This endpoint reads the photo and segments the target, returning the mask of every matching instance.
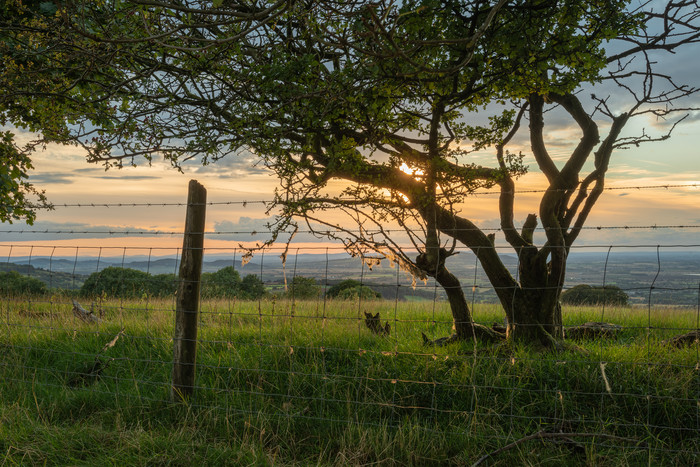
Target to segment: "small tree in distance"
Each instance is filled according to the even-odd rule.
[[[623,290],[616,286],[612,285],[608,285],[604,287],[600,286],[593,286],[581,284],[565,291],[561,295],[561,303],[569,305],[584,305],[595,306],[603,304],[618,306],[627,306],[629,303],[629,296]]]
[[[48,289],[44,283],[38,279],[26,276],[14,271],[0,272],[0,296],[7,297],[15,296],[19,297],[43,295],[48,293]]]
[[[381,294],[367,286],[362,284],[360,281],[352,279],[347,279],[330,287],[325,294],[327,298],[352,299],[359,297],[366,299],[376,299],[381,298]]]
[[[267,293],[265,286],[263,282],[257,275],[253,274],[247,274],[243,279],[241,283],[241,291],[240,298],[250,300],[256,300],[264,297]]]
[[[202,298],[231,298],[239,296],[241,292],[241,278],[239,273],[235,270],[233,266],[229,266],[212,273],[203,273],[201,277],[202,284],[201,291]]]
[[[299,276],[294,276],[286,293],[288,297],[296,299],[317,299],[320,295],[322,291],[321,287],[317,283],[315,278]]]
[[[357,299],[368,300],[377,300],[382,298],[381,294],[375,291],[369,287],[364,285],[343,289],[337,296],[337,298],[343,300],[353,300]]]

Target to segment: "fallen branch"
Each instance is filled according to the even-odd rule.
[[[365,316],[365,326],[369,329],[374,333],[379,335],[383,337],[390,335],[390,325],[388,320],[384,326],[381,325],[381,320],[379,311],[375,316],[370,313],[364,312]]]
[[[681,348],[696,343],[700,343],[700,329],[693,331],[662,341],[662,344],[676,346],[674,347]]]
[[[588,322],[581,325],[569,327],[565,328],[565,335],[567,339],[587,339],[610,338],[614,337],[622,330],[622,326],[613,323],[595,322]]]
[[[115,359],[109,357],[106,361],[102,361],[101,354],[110,348],[114,347],[120,336],[124,335],[124,328],[122,328],[115,336],[112,340],[105,344],[101,350],[96,354],[93,362],[84,364],[81,368],[73,372],[73,376],[67,382],[68,386],[75,388],[83,387],[91,385],[99,379],[109,363]]]
[[[120,336],[122,336],[124,333],[125,328],[122,328],[115,336],[115,337],[102,348],[100,352],[101,353],[110,348],[114,346],[118,340]]]
[[[602,433],[573,433],[549,432],[542,430],[531,435],[526,436],[485,455],[472,464],[472,467],[475,467],[481,464],[489,458],[513,448],[527,441],[535,439],[556,439],[563,438],[586,437],[600,437],[614,440],[639,444],[639,440],[632,438],[628,438]]]
[[[605,370],[607,363],[608,362],[600,362],[600,366],[601,374],[605,384],[606,391],[610,394],[612,394],[612,390],[607,377]]]
[[[83,308],[76,300],[72,300],[73,306],[72,310],[75,316],[84,322],[92,324],[93,323],[97,323],[101,321],[94,313]]]

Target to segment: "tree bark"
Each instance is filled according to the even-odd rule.
[[[474,334],[473,319],[461,285],[458,279],[444,266],[440,268],[435,276],[436,281],[442,286],[448,298],[450,305],[454,323],[455,336],[459,339],[474,339]]]
[[[561,307],[558,301],[553,298],[551,293],[542,293],[536,290],[524,290],[520,289],[514,294],[513,307],[513,322],[509,322],[507,328],[507,338],[517,342],[538,344],[549,349],[564,338],[563,331]]]
[[[430,276],[435,278],[447,295],[453,319],[453,326],[455,333],[449,338],[448,342],[468,340],[475,340],[491,342],[503,339],[505,336],[485,326],[474,323],[469,306],[458,278],[446,268],[444,262],[448,255],[444,248],[440,248],[437,267],[425,252],[417,256],[416,265],[423,270]]]

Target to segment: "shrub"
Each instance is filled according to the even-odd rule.
[[[367,286],[361,285],[362,286],[357,286],[343,289],[335,298],[343,300],[348,300],[360,298],[363,300],[374,300],[381,299],[381,293],[374,290]]]
[[[331,298],[337,298],[340,293],[347,289],[350,289],[361,286],[363,284],[361,282],[353,279],[348,279],[341,282],[330,287],[326,292],[326,297]]]
[[[163,296],[172,295],[176,289],[176,276],[172,274],[161,274],[152,276],[148,273],[136,269],[116,267],[109,267],[98,272],[92,273],[86,280],[80,290],[80,295],[86,297],[104,296],[116,298],[139,298],[145,295],[152,296]]]
[[[604,303],[611,305],[619,305],[623,306],[628,305],[629,297],[623,290],[616,286],[609,285],[604,287],[582,284],[574,287],[566,291],[561,294],[561,303],[571,305],[596,305]]]
[[[81,295],[87,297],[92,297],[104,295],[108,297],[123,298],[135,298],[140,297],[146,292],[145,285],[148,278],[149,274],[145,272],[129,268],[113,267],[109,267],[102,270],[91,274],[86,280],[80,290]]]
[[[177,276],[174,274],[159,274],[151,276],[148,280],[147,288],[150,296],[163,297],[170,296],[175,294],[177,290],[178,282]]]
[[[299,299],[311,299],[318,298],[321,292],[321,287],[319,286],[314,278],[295,276],[291,282],[287,295]]]

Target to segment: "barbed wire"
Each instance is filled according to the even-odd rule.
[[[179,207],[191,205],[192,206],[215,206],[238,205],[245,207],[249,204],[253,204],[270,205],[275,203],[275,200],[245,200],[241,201],[215,201],[204,203],[168,202],[96,203],[51,203],[51,206],[67,208],[74,207],[81,208],[142,207]],[[700,184],[695,183],[691,184],[673,184],[651,185],[628,186],[616,187],[604,187],[602,191],[635,191],[651,189],[694,188],[700,188]],[[499,191],[476,191],[468,194],[471,196],[483,196],[507,194],[528,194],[552,192],[566,192],[571,191],[564,189],[527,189],[529,190]],[[35,204],[18,205],[10,204],[0,204],[0,207],[14,209],[22,208],[39,209],[45,209],[47,206]],[[354,198],[340,198],[341,201],[346,200],[357,200]]]
[[[0,233],[22,234],[26,233],[37,234],[69,234],[82,235],[86,234],[105,235],[135,235],[139,236],[182,235],[183,231],[117,230],[112,230],[38,229],[9,229],[0,231]],[[700,225],[651,225],[637,226],[623,225],[601,226],[583,226],[578,230],[652,230],[675,229],[699,229]],[[376,235],[384,233],[405,233],[406,229],[385,229],[381,230],[369,229],[351,229],[341,228],[337,230],[321,229],[317,230],[303,229],[297,230],[297,234],[301,233],[325,235],[336,233],[351,233],[371,235]],[[272,235],[274,231],[254,230],[232,230],[230,231],[205,231],[202,235],[248,235],[252,236],[259,235]],[[449,232],[481,231],[492,232],[501,232],[503,228],[481,228],[452,228]],[[534,229],[539,231],[560,230],[556,228],[538,226]]]

